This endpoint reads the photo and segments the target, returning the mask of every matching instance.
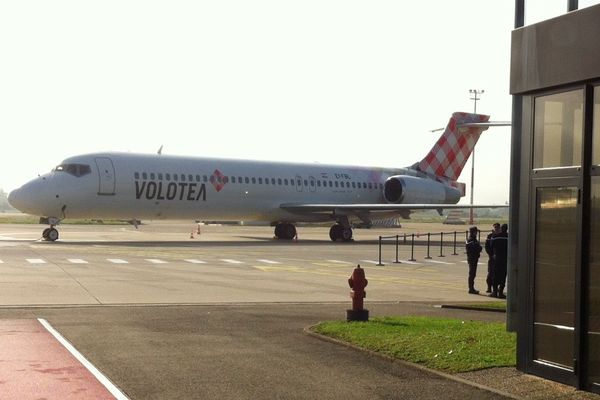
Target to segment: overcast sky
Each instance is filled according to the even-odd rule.
[[[0,127],[2,141],[0,188],[9,191],[60,163],[66,156],[108,150],[153,153],[163,144],[163,154],[225,157],[399,167],[408,166],[424,157],[439,135],[428,131],[445,125],[453,111],[473,111],[468,89],[484,89],[476,110],[491,115],[491,120],[511,120],[509,85],[510,34],[514,19],[513,0],[358,1],[346,0],[262,1],[52,1],[6,1],[0,2]],[[510,144],[510,128],[494,128],[483,134],[476,148],[475,203],[503,203],[508,200]],[[460,180],[470,185],[470,167],[466,167]]]

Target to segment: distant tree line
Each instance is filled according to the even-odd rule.
[[[4,190],[0,188],[0,211],[4,212],[5,211],[15,211],[15,209],[10,206],[7,199],[8,195]]]

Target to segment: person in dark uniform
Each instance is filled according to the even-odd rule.
[[[475,280],[478,261],[482,250],[482,248],[477,238],[478,231],[477,227],[474,226],[469,229],[469,236],[466,242],[466,246],[467,258],[469,268],[468,283],[469,290],[468,291],[469,294],[479,294],[479,291],[474,288],[474,284]]]
[[[486,281],[487,287],[486,293],[492,293],[492,288],[494,280],[494,264],[491,243],[492,238],[497,234],[500,233],[500,224],[496,222],[493,225],[493,229],[491,233],[487,235],[485,243],[485,250],[488,255],[488,265]]]
[[[504,291],[507,273],[507,261],[508,239],[508,225],[504,223],[501,227],[501,232],[493,237],[491,243],[492,250],[494,261],[494,284],[490,296],[504,299],[506,298]]]

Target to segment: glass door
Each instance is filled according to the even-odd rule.
[[[532,350],[534,367],[550,371],[561,381],[574,382],[576,353],[575,336],[575,296],[576,290],[575,279],[577,270],[579,229],[578,225],[579,209],[579,186],[536,186],[535,191],[535,209],[533,246],[534,252]]]

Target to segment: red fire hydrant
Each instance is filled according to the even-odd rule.
[[[369,281],[366,279],[364,270],[358,264],[347,281],[351,289],[350,295],[352,299],[352,310],[347,310],[347,321],[368,321],[368,317],[369,311],[364,309],[363,308],[363,300],[366,296],[365,288]]]

